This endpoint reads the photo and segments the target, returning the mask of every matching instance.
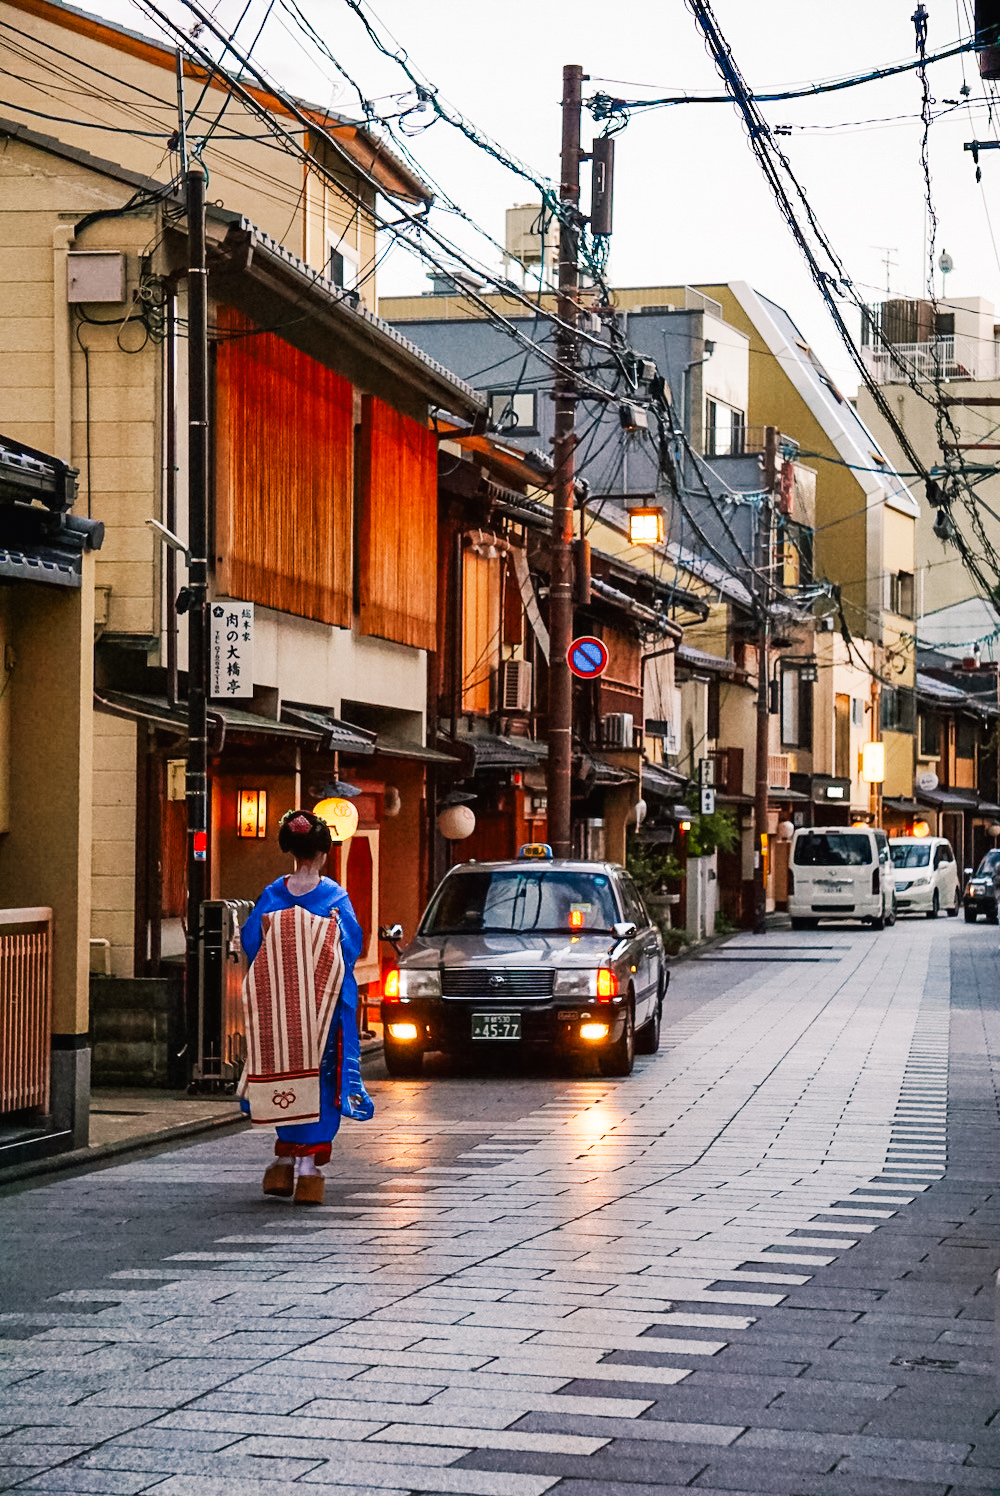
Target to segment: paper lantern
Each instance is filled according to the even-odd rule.
[[[795,831],[794,823],[788,820],[783,820],[778,823],[777,833],[779,841],[790,841]]]
[[[446,807],[437,816],[437,828],[447,840],[462,840],[471,835],[476,825],[476,819],[473,811],[466,805],[459,804]]]
[[[885,776],[885,743],[880,741],[874,741],[863,744],[862,749],[862,758],[861,777],[863,781],[871,784],[884,782]]]
[[[327,822],[332,838],[335,842],[343,842],[348,840],[354,835],[358,825],[358,811],[351,801],[339,798],[323,799],[313,807],[313,813]]]
[[[240,838],[264,838],[266,834],[266,812],[267,792],[262,789],[239,789],[238,794],[238,806],[237,833]]]

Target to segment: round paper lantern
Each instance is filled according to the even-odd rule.
[[[777,830],[779,840],[786,841],[791,839],[795,831],[794,823],[788,820],[784,820],[779,822]]]
[[[343,842],[353,837],[358,825],[358,811],[351,801],[339,798],[323,799],[313,807],[313,813],[327,822],[332,838],[335,842]]]
[[[447,807],[440,812],[437,818],[437,828],[447,840],[461,840],[471,835],[476,825],[475,815],[469,806],[462,804]]]
[[[633,821],[637,829],[641,827],[645,820],[647,815],[647,804],[645,800],[640,798],[633,807],[629,819]]]
[[[387,818],[395,817],[401,812],[401,797],[398,788],[393,785],[385,785],[383,801],[383,815]]]

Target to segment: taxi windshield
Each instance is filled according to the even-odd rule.
[[[619,917],[608,875],[557,870],[527,869],[505,870],[472,869],[454,873],[444,880],[421,923],[421,935],[508,933],[562,934],[568,932],[609,934]]]
[[[992,850],[985,855],[976,871],[976,877],[980,876],[993,875],[1000,871],[1000,848]]]
[[[891,854],[893,863],[896,868],[915,868],[928,866],[930,858],[930,847],[925,843],[921,844],[895,843],[890,843]]]

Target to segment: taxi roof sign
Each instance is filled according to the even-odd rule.
[[[521,846],[518,854],[519,858],[534,859],[553,859],[553,853],[551,845],[544,843],[528,843]]]

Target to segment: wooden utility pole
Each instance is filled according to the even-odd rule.
[[[563,70],[561,178],[560,197],[564,210],[560,225],[558,314],[562,325],[557,328],[556,345],[561,367],[555,382],[554,476],[549,605],[550,653],[548,699],[548,756],[547,777],[548,839],[557,858],[571,855],[572,680],[567,656],[572,639],[574,599],[572,547],[573,542],[575,425],[577,395],[575,377],[578,357],[577,320],[581,128],[583,70],[577,65],[566,65]]]
[[[205,172],[199,163],[193,163],[185,176],[189,247],[188,282],[188,537],[189,555],[188,608],[188,751],[186,773],[187,846],[186,1017],[188,1073],[198,1062],[199,945],[203,902],[206,896],[208,767],[207,744],[207,564],[208,426],[208,311],[205,212]]]
[[[769,755],[769,701],[770,569],[772,562],[772,507],[779,480],[776,427],[766,427],[765,432],[764,471],[766,491],[758,512],[757,557],[758,578],[755,590],[758,612],[758,679],[756,709],[755,795],[754,802],[754,934],[766,934],[766,868],[768,843]]]

